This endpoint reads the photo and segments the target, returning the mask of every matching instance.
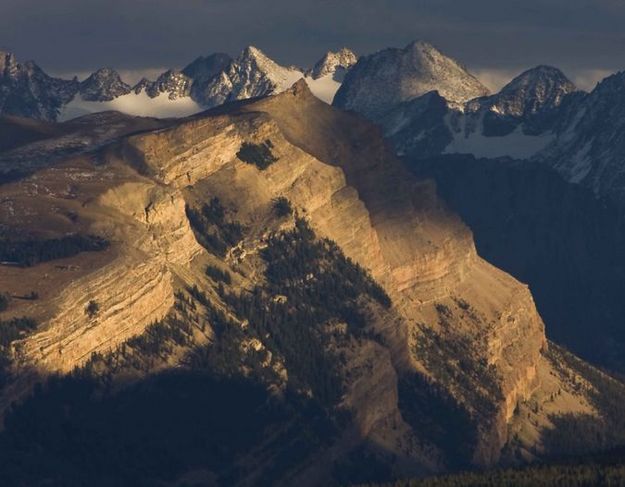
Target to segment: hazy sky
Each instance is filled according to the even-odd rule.
[[[248,44],[253,44],[281,63],[310,66],[327,50],[346,45],[362,55],[390,46],[402,46],[415,39],[427,40],[462,62],[494,87],[521,70],[539,64],[556,64],[582,86],[587,87],[607,73],[625,69],[625,0],[0,0],[0,49],[14,51],[21,60],[34,59],[47,70],[55,73],[84,72],[104,65],[123,70],[147,70],[164,67],[180,67],[199,55],[220,51],[235,54]]]

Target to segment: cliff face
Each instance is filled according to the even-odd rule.
[[[100,151],[95,165],[83,155],[37,173],[29,179],[3,187],[2,223],[27,227],[43,222],[46,216],[77,214],[54,231],[79,230],[105,236],[113,245],[98,258],[83,253],[67,262],[81,269],[72,275],[48,263],[25,271],[34,276],[49,272],[40,303],[24,305],[14,313],[39,315],[45,326],[15,345],[20,359],[16,370],[32,367],[45,371],[68,371],[86,361],[93,352],[111,350],[169,311],[176,290],[202,281],[207,260],[231,270],[237,288],[248,291],[264,281],[259,255],[271,233],[280,230],[273,215],[276,197],[287,198],[295,211],[307,220],[317,235],[332,240],[350,258],[368,270],[393,300],[391,309],[371,308],[371,335],[339,340],[340,332],[330,333],[329,346],[342,355],[342,375],[346,391],[339,402],[352,416],[350,425],[326,453],[319,453],[309,465],[315,476],[294,472],[291,479],[313,483],[330,477],[332,461],[364,442],[375,451],[384,453],[396,476],[446,469],[453,465],[452,450],[440,437],[419,425],[420,405],[436,400],[461,412],[469,427],[465,453],[468,464],[491,465],[498,461],[513,423],[522,429],[525,420],[514,415],[520,404],[545,397],[553,387],[567,389],[557,378],[544,382],[550,368],[543,356],[547,348],[543,325],[527,287],[478,257],[470,230],[440,201],[433,182],[416,178],[389,151],[375,127],[354,115],[341,112],[318,101],[301,82],[283,94],[249,103],[237,104],[173,124],[167,128],[129,136]],[[211,255],[197,243],[185,206],[198,207],[216,197],[241,227],[242,239],[222,257]],[[582,397],[573,397],[549,411],[592,410]],[[270,157],[262,169],[246,161],[245,146]],[[84,312],[90,300],[97,300],[101,310],[92,318]],[[266,362],[277,370],[284,370],[279,358],[269,356]],[[221,309],[224,305],[214,290],[206,297]],[[526,449],[541,441],[537,434],[522,445]],[[263,350],[263,336],[254,349]]]
[[[180,192],[140,178],[114,163],[108,167],[93,167],[80,158],[54,168],[47,169],[26,180],[4,187],[3,222],[24,231],[35,229],[44,235],[56,236],[75,231],[105,236],[113,245],[101,255],[87,254],[27,269],[7,268],[3,288],[15,292],[18,279],[29,289],[36,289],[46,302],[17,302],[16,313],[38,316],[47,323],[41,332],[15,344],[20,366],[50,371],[67,372],[88,359],[92,353],[109,350],[130,337],[141,333],[148,324],[163,317],[173,305],[174,283],[177,275],[185,273],[194,257],[201,252],[186,218],[184,200]],[[97,316],[89,317],[85,311],[90,300],[96,301],[100,309]]]
[[[175,128],[129,139],[127,149],[147,172],[174,186],[186,186],[191,199],[203,194],[217,195],[221,201],[236,208],[237,220],[259,232],[263,223],[262,210],[270,207],[272,199],[283,195],[307,218],[318,233],[335,241],[347,255],[370,270],[391,296],[399,319],[394,323],[380,322],[378,331],[386,337],[392,360],[400,375],[419,371],[445,386],[441,370],[414,351],[421,338],[423,323],[443,340],[458,340],[471,345],[471,359],[492,366],[502,396],[483,395],[494,408],[493,416],[479,426],[480,442],[473,461],[484,465],[495,462],[507,438],[506,426],[518,402],[529,398],[538,385],[536,375],[541,350],[546,346],[543,325],[527,288],[477,257],[470,230],[438,200],[433,182],[417,180],[406,171],[385,146],[375,128],[356,117],[327,107],[318,102],[301,83],[288,92],[250,104],[240,105],[227,112],[186,122]],[[258,144],[269,140],[277,162],[262,171],[237,159],[236,154],[243,142]],[[481,414],[465,383],[452,392],[473,415]],[[457,309],[442,326],[440,309]],[[364,419],[363,431],[370,431],[377,420]],[[467,380],[479,390],[481,377],[477,374]],[[254,238],[248,244],[244,252],[254,252]]]

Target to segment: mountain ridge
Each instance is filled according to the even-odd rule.
[[[133,86],[127,85],[113,68],[100,68],[79,83],[76,79],[69,81],[49,77],[34,63],[19,64],[13,54],[2,52],[0,70],[0,114],[30,117],[47,121],[65,120],[89,113],[110,110],[118,110],[131,115],[142,115],[168,117],[189,115],[234,100],[277,93],[288,88],[298,79],[305,77],[318,97],[330,102],[348,69],[355,63],[356,57],[352,52],[344,48],[335,53],[329,52],[310,70],[280,66],[257,48],[248,45],[235,60],[223,52],[199,57],[181,69],[170,69],[160,74],[156,80],[142,79]],[[168,108],[167,100],[172,102]]]

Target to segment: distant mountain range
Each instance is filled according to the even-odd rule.
[[[112,110],[134,115],[164,118],[185,116],[232,101],[265,96],[283,92],[302,77],[317,97],[340,108],[358,112],[381,126],[399,154],[412,158],[458,153],[488,158],[508,158],[539,161],[555,169],[568,181],[588,187],[598,196],[610,198],[625,206],[625,175],[621,162],[625,156],[625,73],[616,74],[603,81],[590,93],[581,92],[557,67],[540,66],[527,70],[508,83],[499,93],[493,94],[458,62],[424,41],[416,41],[401,49],[392,48],[359,58],[349,49],[326,53],[312,69],[281,66],[255,47],[249,46],[236,58],[220,53],[199,57],[181,70],[167,70],[153,81],[144,78],[133,86],[124,82],[116,71],[110,68],[99,69],[83,81],[58,79],[48,75],[32,61],[19,63],[13,54],[0,52],[0,115],[14,115],[48,121],[63,121],[90,113]]]
[[[101,68],[82,81],[60,79],[49,76],[34,62],[19,63],[13,54],[0,51],[0,114],[20,116],[47,121],[62,121],[90,113],[111,110],[116,110],[132,115],[163,117],[184,116],[231,101],[279,93],[290,87],[296,81],[304,77],[315,95],[330,103],[346,72],[357,60],[356,54],[347,49],[326,53],[312,69],[306,70],[294,67],[284,67],[273,61],[257,48],[249,46],[235,60],[226,54],[218,53],[198,58],[181,70],[167,70],[155,80],[142,79],[134,86],[125,83],[115,69]]]

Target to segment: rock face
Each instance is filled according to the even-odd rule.
[[[88,77],[87,79],[80,83],[80,96],[87,101],[110,101],[120,96],[126,95],[131,92],[131,87],[122,81],[120,75],[114,70],[110,68],[101,68]]]
[[[302,72],[295,68],[288,68],[280,66],[255,47],[249,45],[241,54],[224,72],[222,77],[216,79],[217,86],[212,86],[208,90],[219,94],[227,92],[227,97],[223,99],[219,95],[215,98],[206,100],[206,105],[213,106],[221,104],[225,101],[239,100],[278,93],[286,89],[303,76]]]
[[[0,114],[7,115],[14,115],[50,121],[55,120],[62,106],[72,98],[78,89],[78,80],[65,80],[49,77],[34,62],[18,63],[13,54],[0,51]]]
[[[184,68],[182,73],[193,80],[191,96],[200,103],[205,106],[211,106],[211,100],[213,95],[211,88],[217,79],[221,77],[225,70],[229,67],[233,60],[229,55],[221,53],[217,53],[207,56],[198,58]]]
[[[436,180],[441,195],[473,230],[479,255],[530,285],[540,313],[544,319],[551,339],[565,346],[586,360],[620,372],[625,370],[622,351],[625,347],[619,324],[625,315],[625,306],[620,294],[621,284],[625,279],[623,263],[625,259],[625,225],[615,206],[596,199],[589,189],[567,183],[554,171],[537,162],[510,162],[479,160],[469,156],[443,156],[429,160],[412,162],[414,170]]]
[[[346,48],[343,48],[336,52],[331,51],[325,54],[324,57],[317,62],[314,67],[311,74],[314,79],[318,79],[328,75],[336,75],[343,78],[345,74],[353,65],[357,64],[358,58],[354,52]]]
[[[622,161],[625,148],[623,136],[623,118],[625,111],[625,73],[621,72],[606,78],[589,94],[580,94],[569,102],[566,110],[557,121],[553,130],[556,135],[555,140],[547,149],[536,156],[538,160],[554,168],[568,181],[580,184],[592,190],[597,196],[610,198],[618,204],[621,208],[625,207],[625,178],[622,168]]]
[[[191,92],[192,79],[182,72],[178,71],[169,70],[159,76],[155,82],[151,83],[145,79],[140,81],[132,90],[137,94],[144,90],[150,98],[155,98],[163,93],[167,93],[169,100],[175,100],[184,97],[189,96]]]
[[[478,80],[464,69],[459,63],[443,54],[428,43],[417,41],[401,49],[387,49],[372,55],[362,57],[347,76],[333,103],[338,107],[358,112],[373,120],[377,120],[399,104],[409,101],[434,90],[451,102],[462,103],[474,98],[487,95],[488,91]]]

